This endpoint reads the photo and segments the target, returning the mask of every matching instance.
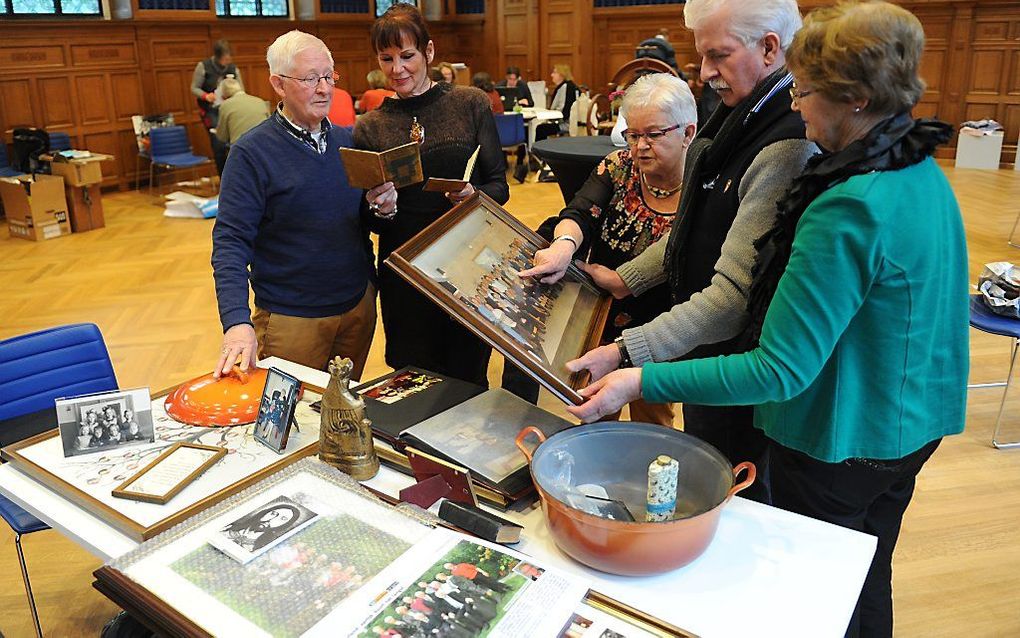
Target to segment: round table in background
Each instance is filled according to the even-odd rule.
[[[557,137],[536,142],[532,149],[535,154],[546,162],[557,178],[565,203],[569,204],[573,197],[602,159],[611,152],[620,148],[613,145],[610,136],[579,136],[577,137]]]

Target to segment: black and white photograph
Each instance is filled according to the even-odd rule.
[[[316,520],[320,514],[289,496],[280,496],[259,506],[243,516],[223,527],[209,540],[209,544],[242,563],[246,563],[279,543]]]
[[[282,453],[286,447],[294,411],[300,392],[300,380],[275,368],[270,368],[263,393],[254,430],[255,439],[278,453]]]
[[[56,399],[57,419],[65,457],[93,453],[123,446],[154,442],[154,431],[151,413],[151,400],[148,388],[101,393]]]

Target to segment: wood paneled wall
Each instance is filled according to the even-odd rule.
[[[74,147],[116,155],[116,161],[104,163],[104,185],[125,188],[135,182],[136,144],[131,121],[132,115],[172,111],[176,122],[187,127],[194,152],[211,156],[210,144],[189,86],[196,62],[210,55],[213,42],[224,37],[231,42],[234,58],[249,93],[274,101],[264,50],[278,35],[295,28],[316,34],[331,48],[343,88],[357,95],[367,88],[365,76],[376,64],[369,40],[370,20],[366,19],[305,22],[266,20],[198,22],[190,21],[0,21],[0,130],[9,143],[14,127],[33,126],[70,133]],[[458,18],[430,25],[437,50],[437,60],[464,61],[476,71],[486,69],[492,49],[487,43],[496,39],[494,19]]]
[[[33,125],[70,132],[74,146],[116,155],[116,162],[104,164],[107,186],[126,187],[134,181],[136,150],[131,115],[169,111],[187,128],[196,153],[212,154],[189,88],[195,62],[209,55],[212,42],[223,37],[230,40],[248,92],[275,101],[263,55],[269,43],[286,30],[297,28],[319,35],[332,50],[343,87],[355,95],[365,90],[365,74],[376,65],[369,41],[369,18],[345,18],[310,22],[277,20],[159,21],[0,21],[0,128],[9,142],[11,128]],[[506,65],[520,66],[528,79],[546,79],[553,64],[570,63],[577,82],[597,90],[605,86],[619,66],[633,58],[635,45],[664,25],[669,28],[680,64],[697,60],[692,36],[683,26],[682,7],[661,5],[636,8],[592,8],[592,0],[490,0],[485,16],[456,16],[430,23],[438,60],[462,61],[499,79]],[[928,86],[915,114],[936,117],[957,124],[969,119],[994,118],[1006,127],[1003,162],[1013,162],[1020,133],[1020,1],[918,1],[902,3],[920,18],[928,35],[922,71]],[[805,11],[827,2],[802,0]],[[940,154],[951,157],[955,151],[947,147]]]

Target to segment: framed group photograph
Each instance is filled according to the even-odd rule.
[[[521,279],[517,273],[532,266],[535,253],[549,244],[480,191],[475,193],[392,253],[385,263],[466,327],[520,367],[564,402],[577,405],[584,401],[576,391],[588,382],[588,373],[570,373],[564,364],[598,345],[611,301],[610,295],[599,289],[586,274],[571,263],[563,279],[553,284],[542,284],[537,278]]]
[[[295,407],[299,398],[301,382],[297,378],[274,367],[269,369],[253,433],[256,440],[277,452],[282,453],[286,447]]]
[[[87,454],[154,441],[154,431],[151,413],[151,399],[148,387],[130,390],[88,394],[57,399],[55,403],[59,431],[65,457]]]

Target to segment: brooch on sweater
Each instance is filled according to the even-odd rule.
[[[421,145],[425,139],[425,127],[418,122],[417,117],[413,117],[413,121],[409,131],[411,141]]]

